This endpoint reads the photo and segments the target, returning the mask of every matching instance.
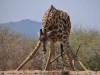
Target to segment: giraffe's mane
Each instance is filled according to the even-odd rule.
[[[56,9],[52,4],[51,7],[47,10],[48,12],[47,20],[48,20],[48,16],[52,13],[52,11],[56,10]],[[46,23],[45,25],[47,25]],[[54,14],[54,13],[53,12],[53,14]],[[47,21],[46,20],[46,22],[47,22]]]

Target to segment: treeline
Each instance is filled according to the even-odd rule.
[[[10,28],[12,27],[4,26],[0,26],[0,70],[15,70],[25,59],[28,55],[34,48],[36,44],[37,40],[37,39],[32,38],[17,32],[15,32]],[[74,52],[76,52],[79,45],[80,45],[79,51],[78,54],[79,59],[81,60],[88,69],[95,70],[100,70],[100,33],[98,31],[89,29],[90,30],[80,29],[74,29],[71,33],[70,38],[70,42],[72,49],[73,47]],[[41,50],[42,50],[40,47],[40,49],[31,61],[26,64],[23,68],[23,70],[27,70],[28,69],[32,70],[39,69],[39,70],[43,69],[43,57],[40,55],[42,55]],[[58,64],[61,60],[61,58],[58,59],[58,60],[54,62],[54,66],[53,64],[52,67],[56,66],[57,69],[57,66],[61,64],[62,63]],[[56,46],[56,51],[57,49],[56,56],[58,52],[59,54],[60,52],[60,48],[58,43]],[[47,52],[45,59],[47,58],[48,54]]]

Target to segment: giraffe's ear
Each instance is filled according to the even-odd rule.
[[[42,29],[40,29],[40,36],[43,35]]]
[[[48,31],[50,32],[47,32],[47,36],[48,36],[53,33],[51,32],[53,31]]]

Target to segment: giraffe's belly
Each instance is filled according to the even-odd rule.
[[[48,32],[47,38],[48,36],[48,41],[51,41],[55,43],[58,41],[60,41],[62,35],[60,35],[55,31],[52,31]]]
[[[57,43],[57,40],[55,36],[49,36],[48,39],[48,41],[51,41],[55,43],[56,41]]]

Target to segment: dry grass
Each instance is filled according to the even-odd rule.
[[[30,37],[28,37],[20,33],[13,32],[10,27],[0,26],[0,70],[13,70],[17,68],[24,60],[27,56],[32,50],[35,46],[37,41],[38,40]],[[76,52],[76,50],[79,44],[81,44],[81,46],[78,54],[79,58],[85,65],[88,69],[95,70],[100,70],[100,34],[99,32],[95,30],[90,30],[92,29],[88,30],[74,29],[71,34],[70,37],[70,42],[72,49],[73,47],[74,52]],[[42,60],[41,53],[40,49],[32,60],[27,64],[25,66],[23,69],[40,69],[41,71],[43,62]],[[52,64],[53,65],[52,69],[61,68],[62,64],[61,66],[61,59],[60,57],[57,61]],[[58,42],[56,45],[56,56],[59,52],[60,54],[60,49],[59,44]],[[48,54],[48,52],[46,55],[46,59]],[[55,64],[55,68],[54,66]]]

